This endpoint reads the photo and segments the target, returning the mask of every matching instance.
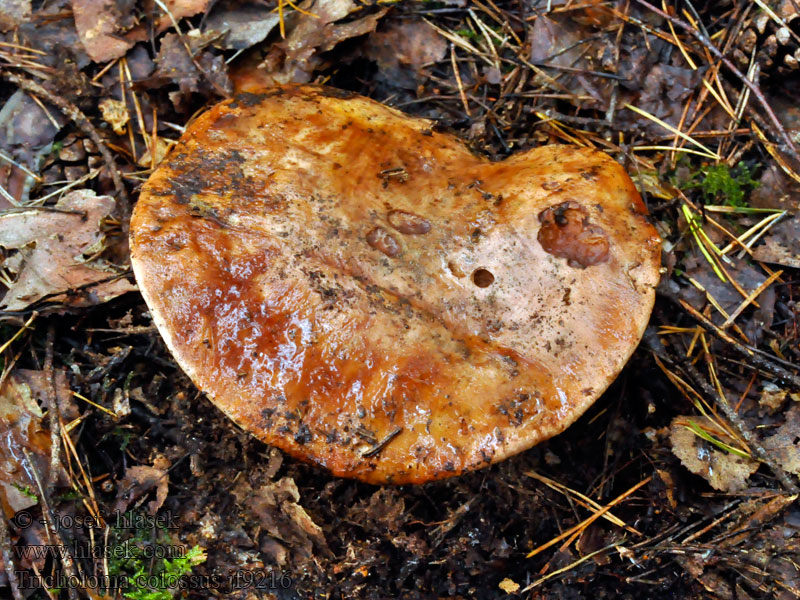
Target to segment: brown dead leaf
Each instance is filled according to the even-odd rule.
[[[46,296],[52,301],[74,306],[87,306],[107,301],[123,293],[137,289],[125,279],[113,279],[120,271],[97,257],[109,242],[102,228],[102,220],[110,215],[115,205],[114,199],[107,196],[97,196],[90,190],[73,191],[65,196],[52,208],[9,211],[0,215],[0,247],[19,251],[7,256],[2,264],[7,273],[16,273],[16,279],[0,302],[0,309],[11,311],[22,310]],[[68,293],[80,289],[80,294]]]
[[[778,428],[775,434],[765,439],[763,443],[764,447],[785,471],[800,475],[800,406],[794,404],[786,414],[786,420],[782,426]]]
[[[0,5],[0,32],[4,32],[13,29],[28,20],[31,15],[31,4],[30,0],[4,0]]]
[[[757,208],[769,208],[785,210],[797,210],[798,206],[797,198],[800,194],[800,184],[789,176],[776,164],[769,164],[759,179],[757,187],[750,193],[749,204]]]
[[[22,369],[17,369],[15,373],[20,382],[28,386],[30,390],[32,398],[37,401],[39,405],[46,405],[48,397],[55,391],[56,398],[62,420],[67,423],[79,417],[79,410],[74,401],[66,371],[62,369],[54,369],[52,383],[45,371]]]
[[[303,83],[311,81],[314,72],[323,67],[325,63],[322,55],[344,40],[374,31],[380,18],[388,11],[387,7],[355,19],[355,15],[365,12],[367,8],[351,0],[307,0],[298,6],[309,14],[294,12],[286,17],[286,39],[275,43],[260,62],[245,60],[238,64],[232,75],[236,91],[245,91],[281,83],[297,82]],[[346,23],[340,23],[345,17],[349,19]]]
[[[572,19],[559,19],[544,15],[540,15],[534,22],[530,35],[530,59],[533,64],[550,65],[572,68],[582,66],[581,58],[584,53],[580,43],[582,39],[589,37],[589,32],[583,29]]]
[[[800,230],[800,218],[796,215],[777,224],[770,229],[770,234],[766,238],[763,243],[755,248],[753,255],[756,260],[796,268],[800,268]]]
[[[783,513],[786,508],[792,505],[798,496],[781,494],[776,496],[768,493],[764,496],[757,496],[750,500],[743,502],[738,511],[742,516],[729,532],[729,536],[720,542],[721,547],[731,547],[751,538],[752,532],[757,530]]]
[[[137,164],[144,167],[149,168],[152,166],[157,166],[167,154],[175,142],[165,138],[158,137],[155,141],[155,146],[154,159],[151,153],[151,149],[147,148],[143,154],[138,159]]]
[[[7,377],[0,391],[0,436],[4,442],[0,446],[0,501],[6,517],[12,518],[15,513],[38,503],[38,487],[34,474],[34,470],[40,481],[46,481],[49,472],[50,452],[50,434],[42,428],[42,411],[35,399],[31,388],[17,372]]]
[[[247,484],[240,485],[234,492],[240,502],[248,508],[257,518],[263,533],[270,537],[262,540],[261,549],[280,565],[286,564],[288,550],[300,560],[311,557],[314,546],[327,551],[327,546],[322,529],[315,523],[299,503],[300,495],[294,480],[288,476],[274,482],[270,482],[254,490]]]
[[[364,50],[365,57],[377,63],[383,80],[408,89],[416,89],[418,84],[417,75],[422,69],[424,65],[442,60],[446,55],[448,47],[446,40],[427,23],[423,21],[403,22],[393,21],[384,29],[371,34]]]
[[[154,461],[152,466],[133,466],[127,468],[124,478],[119,484],[115,511],[122,513],[134,502],[152,489],[156,488],[156,497],[148,505],[148,512],[153,516],[160,508],[168,495],[169,479],[168,469],[171,463],[165,456],[159,456]]]
[[[679,416],[674,419],[670,427],[670,438],[673,453],[689,471],[706,479],[715,490],[730,492],[746,488],[748,478],[758,469],[759,463],[724,451],[696,435],[688,426],[691,421],[713,434],[719,440],[729,444],[733,442],[712,422],[703,416]]]
[[[130,0],[71,0],[76,27],[82,43],[87,53],[94,62],[104,62],[124,56],[128,49],[133,46],[133,41],[123,39],[119,34],[132,24],[127,22],[131,20],[133,4]]]
[[[704,292],[693,285],[688,285],[680,290],[680,296],[701,312],[710,303],[709,296],[729,315],[736,310],[742,302],[742,296],[730,282],[723,282],[712,269],[710,263],[702,257],[699,251],[693,248],[693,254],[684,258],[685,274],[695,280],[706,291]],[[744,323],[743,330],[752,343],[757,346],[764,334],[764,329],[769,328],[773,322],[776,297],[774,287],[768,287],[757,299],[759,305],[745,321],[745,316],[739,319],[738,324]],[[726,265],[726,271],[745,290],[749,292],[756,289],[766,280],[766,276],[747,261],[731,257],[732,264]],[[715,309],[710,317],[714,323],[721,324],[726,318]]]
[[[49,154],[56,135],[66,121],[60,111],[49,111],[51,119],[42,107],[38,105],[30,95],[21,90],[17,90],[8,99],[0,110],[0,150],[33,173],[38,173],[42,162]],[[0,160],[0,184],[15,200],[19,204],[27,203],[29,191],[34,183],[34,179],[27,174],[23,170],[4,160]],[[0,210],[12,207],[13,204],[0,195]]]
[[[759,407],[766,410],[767,414],[775,414],[782,406],[788,395],[788,391],[779,387],[771,382],[765,382],[762,387],[761,394],[759,401]]]
[[[193,16],[197,14],[205,12],[208,8],[212,0],[164,0],[163,3],[169,11],[170,15],[162,15],[157,22],[157,31],[161,32],[174,25],[172,19],[178,21],[183,18]]]
[[[225,36],[219,46],[227,49],[233,49],[240,50],[248,48],[264,40],[279,22],[280,18],[278,14],[268,7],[261,4],[248,4],[231,7],[225,7],[218,10],[213,10],[211,15],[206,21],[206,31],[214,31]]]
[[[407,511],[403,496],[393,488],[380,488],[373,493],[370,498],[349,507],[347,519],[368,529],[383,531],[390,535],[400,534],[406,522]]]
[[[197,30],[193,30],[182,38],[176,34],[167,34],[162,39],[156,62],[158,66],[153,78],[176,83],[179,87],[179,94],[172,96],[173,103],[179,108],[184,99],[195,93],[203,93],[211,97],[216,90],[220,96],[228,94],[233,90],[228,74],[228,69],[223,56],[214,54],[204,49],[216,39],[217,33],[213,31],[202,34]]]

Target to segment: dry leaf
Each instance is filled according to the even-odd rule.
[[[157,137],[155,145],[155,160],[152,159],[150,148],[147,148],[143,154],[138,158],[137,165],[148,168],[155,166],[158,166],[175,142],[161,137]]]
[[[157,26],[157,31],[161,32],[168,28],[173,26],[173,20],[178,21],[183,18],[192,16],[206,11],[212,0],[164,0],[163,3],[169,11],[169,15],[163,15],[158,19]]]
[[[12,29],[27,21],[31,15],[31,4],[30,0],[3,0],[0,4],[0,32],[4,32]]]
[[[241,61],[233,74],[237,91],[245,91],[281,83],[297,82],[302,83],[311,81],[314,72],[323,66],[324,62],[321,54],[330,50],[339,43],[347,39],[374,31],[379,20],[389,9],[384,8],[359,18],[353,18],[354,14],[366,9],[352,0],[307,0],[298,6],[307,13],[295,12],[286,17],[286,39],[274,44],[262,61],[254,65],[251,61]],[[345,23],[337,23],[347,17],[351,19]]]
[[[776,385],[770,382],[765,382],[762,387],[761,395],[759,399],[759,407],[766,409],[767,414],[775,414],[782,406],[788,394],[786,390],[780,388]]]
[[[51,300],[72,306],[85,306],[107,301],[123,293],[137,289],[125,279],[113,279],[119,271],[96,257],[109,243],[102,226],[103,219],[110,215],[115,205],[114,199],[107,196],[97,196],[90,190],[73,191],[62,198],[54,207],[6,212],[0,215],[0,245],[8,250],[19,250],[18,254],[10,254],[2,264],[7,272],[16,273],[17,277],[0,302],[0,309],[10,311],[22,310],[46,296]],[[66,294],[80,288],[80,294]]]
[[[0,110],[0,150],[30,171],[38,173],[42,163],[51,152],[53,142],[65,119],[59,111],[50,110],[49,113],[35,102],[32,96],[21,90],[17,90],[6,101]],[[14,199],[19,204],[25,204],[28,200],[29,191],[34,183],[34,179],[21,169],[4,160],[0,160],[0,184]],[[15,206],[4,197],[0,195],[0,211]]]
[[[228,77],[228,69],[223,56],[214,54],[204,49],[218,36],[213,30],[201,35],[198,30],[192,30],[182,38],[175,34],[170,33],[162,37],[159,51],[156,61],[158,66],[154,76],[165,81],[177,83],[179,87],[179,95],[173,97],[173,103],[179,106],[183,97],[187,97],[196,92],[212,94],[215,88],[221,94],[231,93],[232,86]],[[189,48],[188,52],[185,43]]]
[[[786,414],[786,422],[778,428],[775,434],[764,440],[763,446],[785,471],[800,475],[800,406],[794,405]]]
[[[33,470],[42,482],[48,478],[50,454],[50,434],[42,428],[42,412],[29,385],[16,372],[7,377],[0,391],[0,437],[4,441],[0,446],[0,501],[7,517],[12,517],[15,513],[38,503],[38,489]]]
[[[262,550],[271,555],[279,564],[283,564],[287,558],[285,550],[289,549],[300,558],[307,558],[312,556],[313,547],[328,549],[322,530],[311,518],[299,503],[300,495],[293,478],[285,477],[278,481],[267,483],[254,491],[247,483],[240,486],[233,492],[241,503],[248,507],[257,518],[263,532],[272,538],[262,541]]]
[[[268,7],[260,4],[248,4],[214,11],[206,21],[206,30],[211,30],[225,35],[220,45],[224,48],[240,50],[248,48],[264,40],[279,22],[280,18],[278,14]]]
[[[509,578],[505,578],[497,585],[500,589],[508,594],[516,593],[520,589],[520,585]]]
[[[424,65],[442,60],[447,54],[448,44],[444,37],[423,20],[414,22],[392,22],[384,30],[375,32],[370,35],[364,51],[366,57],[376,62],[380,70],[380,77],[396,85],[414,90],[418,85],[418,74]]]
[[[753,255],[756,260],[800,269],[800,245],[798,241],[800,237],[800,218],[794,216],[777,224],[770,229],[770,234],[766,238],[763,243],[755,248]]]
[[[118,495],[114,510],[121,513],[127,510],[128,506],[155,487],[156,491],[156,498],[148,504],[148,510],[151,515],[155,514],[163,504],[168,494],[169,478],[168,469],[171,463],[165,457],[159,456],[154,461],[153,466],[136,466],[128,467],[123,478],[118,487]]]
[[[117,2],[105,0],[71,0],[76,27],[82,43],[87,53],[94,62],[104,62],[124,56],[128,50],[135,42],[123,39],[119,34],[125,29],[124,24],[126,13],[130,19],[130,7],[121,7],[125,2]]]
[[[718,427],[705,417],[697,416],[679,416],[674,419],[670,427],[670,439],[673,452],[688,470],[705,478],[714,489],[729,492],[746,488],[748,477],[758,469],[759,463],[724,451],[696,435],[688,426],[693,422],[711,433],[716,438],[728,444],[732,442]]]

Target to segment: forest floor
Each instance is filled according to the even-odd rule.
[[[441,598],[800,598],[800,180],[800,5],[792,0],[721,1],[475,0],[412,1],[276,0],[9,0],[0,3],[0,284],[0,459],[0,596],[16,598]],[[337,477],[286,456],[237,428],[194,387],[167,350],[135,285],[128,255],[128,219],[141,187],[192,118],[251,78],[269,83],[317,82],[366,95],[456,134],[475,152],[495,160],[547,143],[569,143],[601,149],[623,165],[636,183],[663,241],[663,274],[650,324],[638,350],[606,393],[567,432],[499,464],[444,481],[414,486],[379,487]]]

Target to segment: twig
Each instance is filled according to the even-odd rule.
[[[5,514],[0,514],[0,556],[2,556],[4,570],[6,572],[14,600],[24,600],[20,590],[11,550],[11,541],[5,516]]]
[[[1,75],[28,93],[39,96],[58,108],[77,125],[80,130],[94,142],[103,158],[113,182],[119,197],[118,205],[124,234],[127,234],[130,212],[130,203],[128,195],[111,153],[94,126],[85,114],[74,104],[62,97],[55,95],[39,84],[31,80],[11,72],[4,71]]]
[[[583,521],[572,527],[544,544],[529,552],[525,558],[530,558],[576,532],[585,528],[609,511],[615,506],[643,486],[647,484],[652,480],[652,475],[636,484]]]
[[[728,343],[741,354],[748,358],[756,367],[761,368],[770,373],[784,380],[792,383],[796,388],[800,389],[800,376],[795,374],[767,359],[757,356],[757,350],[748,347],[738,342],[718,327],[711,321],[689,304],[679,298],[665,295],[682,306],[685,310],[724,342]]]
[[[706,35],[696,30],[689,25],[654,6],[644,0],[636,0],[637,3],[686,31],[695,38],[725,65],[751,92],[757,99],[772,122],[778,134],[783,140],[794,159],[800,162],[800,155],[792,139],[773,111],[769,103],[761,91],[759,86],[745,76],[711,41]]]
[[[28,464],[29,469],[35,480],[41,497],[42,515],[45,522],[48,540],[53,539],[56,541],[59,548],[67,548],[61,535],[60,526],[52,509],[47,490],[43,486],[35,465],[26,449],[22,448],[23,455]],[[68,552],[62,552],[60,557],[69,577],[76,581],[82,581],[78,577],[74,557]],[[75,586],[67,586],[70,600],[79,600]]]
[[[51,439],[51,455],[50,466],[46,488],[48,494],[52,494],[60,469],[60,412],[58,404],[57,389],[53,365],[53,349],[55,333],[55,325],[51,322],[48,327],[46,342],[46,350],[44,368],[45,376],[49,385],[49,390],[47,394],[48,416]]]

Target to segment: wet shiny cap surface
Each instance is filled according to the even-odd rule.
[[[298,458],[321,465],[336,474],[379,484],[421,482],[450,476],[502,460],[562,431],[584,412],[617,375],[640,340],[653,305],[661,243],[625,170],[604,153],[558,144],[526,151],[497,164],[473,155],[453,136],[434,132],[430,121],[411,118],[366,98],[324,87],[296,86],[246,93],[215,106],[195,120],[143,189],[131,222],[132,262],[138,283],[160,332],[178,363],[208,397],[243,429]]]

